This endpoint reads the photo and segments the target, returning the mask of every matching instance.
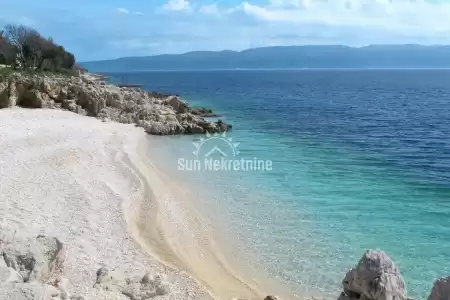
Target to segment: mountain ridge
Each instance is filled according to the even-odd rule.
[[[343,45],[333,45],[277,46],[246,49],[241,51],[228,50],[214,51],[193,51],[180,54],[162,54],[150,56],[122,57],[108,60],[84,62],[80,64],[93,72],[118,72],[156,70],[186,70],[241,69],[287,69],[310,68],[450,68],[450,45],[433,45],[399,44],[397,45],[371,45],[359,47],[354,47]]]

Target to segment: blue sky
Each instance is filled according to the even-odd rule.
[[[83,0],[71,1],[41,0],[0,0],[0,26],[9,23],[21,23],[34,27],[44,35],[53,37],[55,41],[65,46],[76,55],[79,61],[107,59],[128,56],[140,56],[167,53],[181,53],[194,50],[221,50],[226,49],[239,50],[254,47],[278,45],[331,44],[342,44],[356,46],[371,44],[411,43],[430,44],[450,44],[450,0],[246,0],[127,0]]]

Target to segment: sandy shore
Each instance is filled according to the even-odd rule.
[[[64,242],[67,248],[67,258],[65,268],[66,277],[70,279],[72,293],[88,295],[88,299],[103,299],[92,286],[95,281],[97,269],[103,266],[119,269],[127,273],[140,272],[163,273],[172,284],[172,291],[159,299],[228,299],[235,297],[252,300],[263,298],[256,283],[246,283],[228,267],[200,217],[182,196],[186,193],[157,171],[144,153],[149,139],[143,130],[130,125],[108,123],[64,111],[50,110],[0,109],[0,214],[2,226],[31,236],[41,234],[55,236]],[[215,298],[208,290],[214,291]]]

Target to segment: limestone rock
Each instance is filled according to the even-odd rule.
[[[19,283],[0,286],[0,299],[5,300],[61,300],[59,290],[52,286],[46,285],[36,282],[30,283]]]
[[[196,124],[188,124],[186,128],[186,132],[188,133],[195,134],[201,134],[205,133],[205,130],[203,128]]]
[[[428,300],[450,300],[450,277],[445,277],[447,278],[442,278],[436,281],[428,298]]]
[[[191,114],[203,117],[205,118],[210,117],[219,117],[221,116],[217,114],[212,111],[211,109],[203,108],[195,107],[197,108],[192,108],[190,112],[191,112]]]
[[[340,297],[341,300],[346,299],[375,300],[406,300],[406,289],[404,281],[398,269],[385,252],[369,250],[363,256],[360,260],[357,266],[350,270],[346,275],[343,281],[343,292]]]
[[[170,284],[164,280],[163,276],[159,275],[153,276],[149,274],[145,274],[142,278],[138,276],[130,278],[126,277],[121,273],[116,271],[110,271],[104,268],[102,268],[97,271],[97,280],[95,286],[96,288],[111,292],[119,292],[124,295],[133,300],[143,300],[168,294],[170,291]]]
[[[169,105],[173,108],[175,112],[180,113],[185,113],[188,111],[188,107],[187,104],[178,97],[176,96],[170,96],[167,100],[167,104]]]
[[[16,89],[16,84],[14,81],[10,81],[9,84],[9,100],[8,107],[11,107],[16,106],[16,102],[17,103],[19,98],[19,94],[17,88]]]
[[[105,290],[105,291],[122,292],[125,288],[127,285],[125,276],[121,273],[116,271],[111,271],[105,268],[102,268],[97,271],[97,279],[95,284],[94,287]]]
[[[51,104],[51,101],[47,94],[43,94],[37,90],[33,89],[35,90],[30,90],[25,92],[22,97],[19,104],[24,107],[31,108],[50,108]]]
[[[0,82],[0,108],[4,108],[8,107],[9,103],[9,95],[8,84],[5,82]]]
[[[128,88],[122,88],[104,83],[100,84],[84,77],[68,77],[56,75],[27,75],[20,73],[14,73],[9,78],[0,78],[0,108],[11,107],[17,105],[29,108],[63,108],[78,114],[93,116],[103,120],[108,120],[128,124],[136,124],[144,129],[148,133],[154,135],[170,135],[187,133],[192,134],[202,134],[206,132],[212,133],[228,131],[232,127],[221,121],[215,123],[204,120],[201,116],[211,116],[212,110],[202,108],[190,109],[187,103],[176,96],[167,95]]]
[[[12,268],[7,267],[3,266],[0,266],[0,285],[2,285],[10,283],[18,283],[23,282],[23,278],[22,277],[17,271]]]
[[[58,276],[62,269],[62,265],[65,258],[65,252],[62,244],[57,238],[42,236],[38,236],[37,238],[28,240],[21,243],[14,243],[14,245],[7,245],[3,250],[3,256],[7,266],[17,271],[23,278],[24,282],[29,282],[35,280],[45,283],[54,281]]]
[[[0,108],[3,108],[12,107],[16,105],[18,100],[18,92],[17,90],[15,81],[14,81],[10,79],[9,82],[0,83]]]

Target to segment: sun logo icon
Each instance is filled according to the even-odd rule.
[[[195,142],[193,144],[196,150],[192,153],[198,157],[201,153],[205,153],[204,156],[209,157],[213,155],[219,155],[223,157],[232,156],[236,156],[240,154],[237,148],[240,144],[232,141],[234,140],[231,137],[227,138],[226,131],[220,134],[216,133],[211,135],[208,131],[206,134],[206,138],[202,138]]]

